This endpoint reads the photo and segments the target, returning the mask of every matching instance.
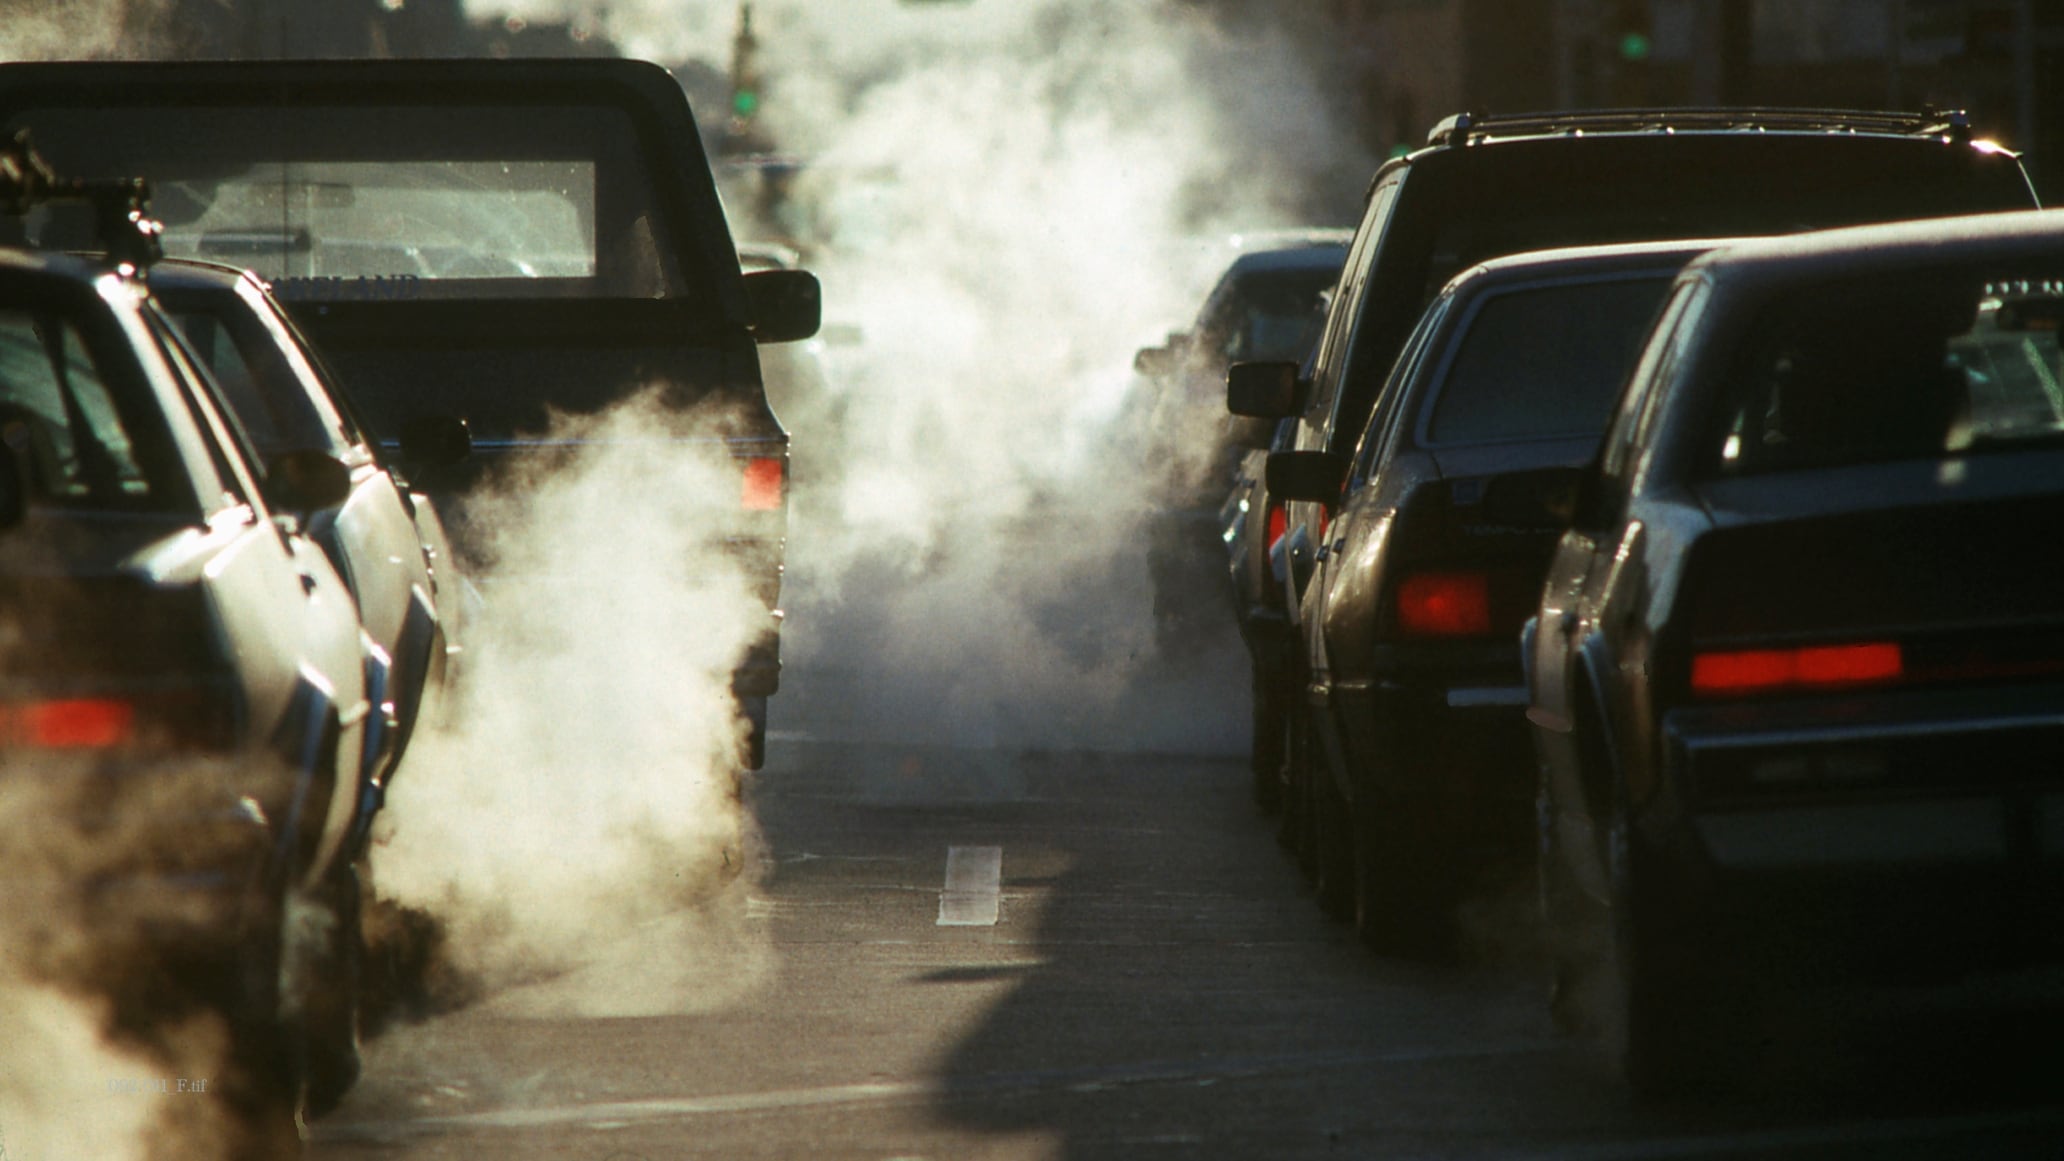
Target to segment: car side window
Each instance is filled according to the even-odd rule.
[[[1693,324],[1706,292],[1706,283],[1694,280],[1679,283],[1666,302],[1621,397],[1601,450],[1599,507],[1594,515],[1606,516],[1624,507],[1641,454],[1646,449],[1663,401],[1669,393],[1668,386],[1677,377],[1688,342],[1696,328]]]
[[[128,506],[150,498],[153,487],[137,458],[135,442],[77,327],[68,321],[18,310],[0,311],[0,419],[24,447],[40,493],[52,502]]]
[[[205,373],[191,357],[171,324],[154,312],[146,312],[151,332],[166,362],[179,382],[181,392],[206,444],[215,476],[221,490],[221,503],[209,506],[210,515],[224,507],[246,506],[255,509],[256,482],[241,467],[252,462],[253,451],[229,418],[215,405],[215,396]]]
[[[1431,340],[1453,299],[1453,294],[1444,292],[1428,307],[1408,339],[1379,394],[1376,405],[1355,455],[1350,475],[1349,490],[1357,489],[1374,477],[1387,448],[1395,441],[1396,419],[1403,409],[1402,402],[1431,344]]]
[[[1402,168],[1384,178],[1371,193],[1370,202],[1339,281],[1319,349],[1315,382],[1318,386],[1308,404],[1306,416],[1326,416],[1330,424],[1336,408],[1352,342],[1352,336],[1363,291],[1403,179]]]

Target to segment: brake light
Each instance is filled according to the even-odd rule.
[[[64,699],[0,707],[0,740],[8,745],[55,749],[97,749],[117,747],[135,739],[136,710],[130,702],[112,699]]]
[[[1417,573],[1404,579],[1397,588],[1396,609],[1400,633],[1407,636],[1481,636],[1491,632],[1491,620],[1488,575],[1480,572]]]
[[[741,499],[741,507],[750,511],[771,511],[780,509],[782,505],[785,468],[783,459],[776,457],[756,457],[745,461]]]
[[[1902,648],[1895,642],[1872,642],[1791,649],[1712,652],[1694,655],[1692,670],[1692,689],[1700,695],[1738,695],[1792,688],[1820,688],[1874,684],[1898,680],[1905,673]]]
[[[1273,502],[1268,505],[1266,520],[1266,532],[1265,547],[1272,550],[1275,544],[1280,541],[1287,532],[1287,512],[1282,503]]]

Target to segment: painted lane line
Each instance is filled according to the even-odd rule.
[[[1001,846],[949,847],[944,888],[941,892],[937,926],[994,926],[999,919],[1000,896]]]

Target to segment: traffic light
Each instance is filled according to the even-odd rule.
[[[1638,106],[1650,103],[1649,65],[1653,46],[1653,24],[1649,0],[1610,0],[1606,27],[1602,30],[1610,56],[1613,81],[1611,92],[1612,103],[1624,106]]]

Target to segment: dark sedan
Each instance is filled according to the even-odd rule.
[[[1539,252],[1494,260],[1458,275],[1435,299],[1401,354],[1351,461],[1327,452],[1278,452],[1269,462],[1271,488],[1290,499],[1324,501],[1333,513],[1300,613],[1305,696],[1288,717],[1289,746],[1302,777],[1292,787],[1323,906],[1355,917],[1363,936],[1380,947],[1424,947],[1437,942],[1459,894],[1480,872],[1530,850],[1532,792],[1515,635],[1535,603],[1553,534],[1505,525],[1483,500],[1498,474],[1587,460],[1658,303],[1683,264],[1713,243],[1665,242]]]
[[[1854,229],[1734,245],[1686,267],[1622,397],[1593,468],[1513,477],[1501,501],[1519,519],[1573,510],[1525,639],[1541,787],[1542,894],[1554,935],[1559,1016],[1595,1030],[1637,1091],[1680,1084],[1754,1020],[1765,998],[1833,981],[1910,983],[2056,957],[2064,940],[2064,588],[2064,406],[2064,216],[2024,213]]]

